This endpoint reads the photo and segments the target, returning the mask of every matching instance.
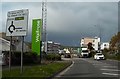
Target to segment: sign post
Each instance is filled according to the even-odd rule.
[[[21,10],[9,11],[7,15],[7,21],[6,28],[7,26],[6,31],[6,36],[10,36],[11,38],[10,45],[11,43],[12,45],[12,36],[22,36],[22,42],[21,57],[21,74],[23,70],[23,46],[24,36],[28,35],[27,34],[27,28],[28,30],[27,26],[28,28],[28,16],[29,12],[28,9],[23,9]],[[9,70],[11,70],[11,48],[12,50],[11,44],[10,46],[9,61]]]
[[[10,45],[9,58],[9,71],[11,71],[11,59],[12,47],[12,36],[10,36]]]
[[[21,74],[23,71],[23,56],[24,44],[24,36],[22,36],[22,45],[21,58]]]

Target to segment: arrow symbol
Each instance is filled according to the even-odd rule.
[[[13,22],[12,20],[11,24],[8,29],[11,34],[13,33],[13,30],[15,30],[15,25],[14,27]],[[11,31],[11,26],[13,29]]]

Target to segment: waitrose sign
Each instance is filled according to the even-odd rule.
[[[39,56],[40,54],[40,47],[41,49],[40,45],[41,41],[40,43],[41,39],[41,31],[42,23],[41,19],[34,19],[32,22],[32,51],[38,54]]]

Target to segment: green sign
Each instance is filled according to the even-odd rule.
[[[15,20],[24,20],[24,17],[15,17]]]
[[[77,48],[78,53],[81,53],[81,47],[79,48]]]
[[[32,51],[38,54],[39,56],[40,54],[40,48],[41,50],[40,44],[41,38],[41,34],[42,20],[40,19],[34,19],[32,22]]]

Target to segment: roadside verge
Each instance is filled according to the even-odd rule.
[[[68,60],[70,61],[62,61],[64,62],[68,62],[68,64],[61,69],[59,70],[47,79],[53,79],[59,74],[66,69],[71,66],[72,62],[73,61]]]
[[[2,73],[2,79],[21,79],[19,78],[25,79],[23,78],[28,79],[26,78],[33,79],[37,79],[35,78],[44,79],[52,79],[52,78],[63,70],[67,68],[67,67],[71,65],[72,62],[70,61],[55,61],[46,65],[37,65],[29,67],[28,66],[24,67],[23,72],[24,73],[20,74],[20,68],[13,68],[9,73],[9,70],[3,70]]]

